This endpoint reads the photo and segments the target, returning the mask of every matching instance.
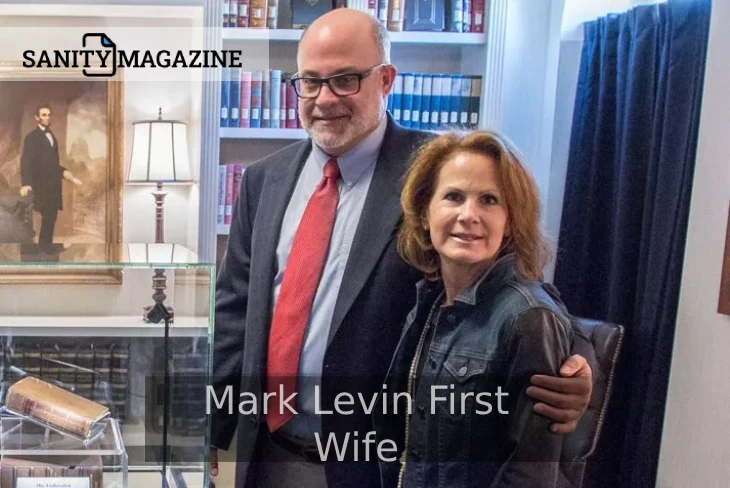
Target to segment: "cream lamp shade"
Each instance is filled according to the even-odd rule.
[[[157,120],[141,120],[133,123],[133,140],[130,164],[127,179],[128,183],[188,183],[192,182],[188,152],[186,123],[179,121],[162,119],[162,113],[160,108]]]

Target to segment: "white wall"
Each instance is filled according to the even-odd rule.
[[[667,406],[660,458],[657,486],[663,488],[705,487],[727,487],[730,475],[730,393],[727,380],[730,369],[730,317],[718,314],[717,306],[730,193],[730,143],[727,113],[730,97],[730,55],[727,48],[730,43],[730,1],[714,0],[713,5],[697,158],[690,212],[690,217]]]
[[[537,182],[543,202],[547,200],[550,172],[551,139],[557,70],[560,25],[564,0],[546,0],[538,2],[531,0],[509,0],[508,7],[504,59],[504,74],[502,84],[502,117],[500,130],[511,139],[523,155]]]
[[[124,154],[125,174],[130,160],[132,141],[132,124],[136,120],[157,118],[158,108],[162,108],[164,118],[186,121],[188,125],[188,145],[192,176],[196,181],[200,175],[201,111],[202,84],[197,71],[169,71],[146,68],[144,72],[137,70],[129,75],[129,80],[125,84],[125,150]],[[109,36],[117,34],[126,49],[175,50],[203,49],[202,9],[182,9],[157,7],[161,10],[158,18],[107,19]],[[198,244],[198,196],[199,188],[197,184],[190,186],[167,186],[168,195],[165,200],[165,242],[182,244],[196,252]],[[153,185],[145,186],[126,185],[124,195],[124,241],[129,242],[154,242],[155,232],[155,205],[151,192],[155,189]]]

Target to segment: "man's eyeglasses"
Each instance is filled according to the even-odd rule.
[[[345,73],[323,78],[307,77],[301,77],[295,76],[289,81],[293,86],[298,97],[305,99],[312,99],[317,98],[320,93],[323,84],[327,84],[331,92],[337,96],[343,97],[357,94],[360,90],[362,80],[379,68],[387,64],[379,64],[365,71],[357,73]]]

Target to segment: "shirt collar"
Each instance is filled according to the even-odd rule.
[[[366,171],[369,168],[376,163],[387,125],[387,117],[383,117],[376,129],[372,132],[359,144],[337,158],[340,174],[344,182],[349,185],[354,185]],[[323,170],[324,166],[331,156],[324,151],[313,142],[312,147],[312,156],[318,167]]]
[[[38,124],[38,128],[43,132],[46,132],[46,128],[45,128],[40,124]]]

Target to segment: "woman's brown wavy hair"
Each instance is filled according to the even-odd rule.
[[[431,244],[429,232],[424,227],[428,207],[436,188],[440,171],[444,164],[457,154],[466,152],[487,156],[495,162],[502,194],[507,208],[509,236],[505,238],[500,255],[513,252],[516,256],[518,270],[525,278],[539,280],[550,256],[550,246],[540,228],[540,205],[539,192],[534,179],[522,161],[520,155],[506,138],[490,131],[474,131],[463,136],[453,133],[447,133],[430,140],[418,149],[413,162],[406,174],[401,199],[404,218],[398,237],[398,250],[404,260],[430,277],[439,277],[439,256]]]

